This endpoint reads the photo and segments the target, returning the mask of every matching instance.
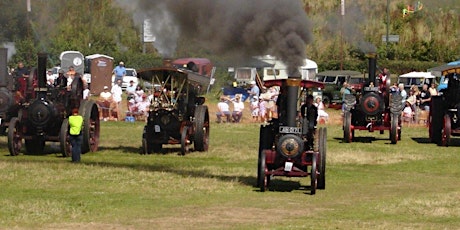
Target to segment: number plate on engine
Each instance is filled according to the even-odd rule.
[[[292,127],[282,126],[280,127],[279,128],[279,133],[289,133],[300,134],[301,132],[302,131],[300,127]]]
[[[292,169],[293,163],[291,162],[285,162],[285,166],[284,171],[288,172],[292,171]]]
[[[161,131],[161,130],[159,125],[155,125],[154,128],[155,132],[158,133]]]

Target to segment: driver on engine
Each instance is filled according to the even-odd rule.
[[[384,68],[382,73],[379,74],[379,87],[381,92],[384,92],[386,89],[387,84],[390,84],[390,74],[388,69],[386,68]]]
[[[313,147],[313,138],[314,132],[316,128],[317,122],[318,110],[314,103],[313,95],[307,95],[306,98],[305,104],[302,105],[300,109],[300,115],[302,119],[302,122],[306,122],[306,124],[304,123],[302,128],[304,129],[308,129],[308,132],[306,133],[307,141],[307,145],[311,150]]]

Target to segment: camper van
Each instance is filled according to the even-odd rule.
[[[288,78],[287,66],[280,60],[273,56],[269,55],[264,55],[266,56],[256,57],[260,60],[268,63],[274,66],[272,67],[263,67],[263,80],[265,81],[269,80],[284,79]],[[305,59],[303,66],[299,67],[299,72],[300,70],[302,80],[314,80],[317,72],[318,72],[318,67],[317,63],[309,59]]]

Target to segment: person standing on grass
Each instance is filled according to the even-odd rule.
[[[113,85],[111,91],[113,99],[115,105],[116,119],[119,120],[120,114],[120,110],[122,98],[122,87],[121,89],[122,84],[122,80],[117,80],[115,85]]]
[[[250,84],[250,90],[248,90],[249,96],[249,101],[252,101],[255,96],[259,97],[260,93],[260,90],[255,81],[251,81]]]
[[[115,76],[114,80],[114,84],[116,84],[118,81],[119,80],[123,81],[123,78],[126,74],[126,69],[124,65],[124,62],[120,61],[118,66],[115,67],[112,72]]]
[[[82,132],[81,132],[83,125],[83,118],[82,116],[78,114],[78,108],[74,108],[73,110],[72,108],[72,115],[68,117],[69,123],[69,137],[72,148],[72,162],[76,163],[81,161],[80,160],[81,151],[82,137]]]
[[[259,118],[259,100],[257,96],[255,96],[251,102],[251,114],[253,118],[253,122],[258,122]]]

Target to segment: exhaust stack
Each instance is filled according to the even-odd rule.
[[[287,81],[286,82],[287,88],[286,86],[287,92],[287,115],[286,113],[287,119],[287,126],[291,127],[295,127],[296,125],[297,109],[297,101],[299,89],[300,88],[301,78],[292,77],[288,77]]]
[[[8,85],[8,76],[7,61],[7,57],[8,49],[6,48],[0,48],[0,87],[7,87]]]
[[[38,94],[38,98],[46,98],[47,87],[46,82],[47,82],[46,75],[47,53],[39,53],[38,55],[37,76],[38,86],[38,90],[36,90]]]
[[[373,82],[375,86],[378,86],[378,82],[376,82],[376,68],[377,70],[376,63],[376,53],[369,53],[367,54],[368,60],[369,79],[369,83],[372,82]]]

